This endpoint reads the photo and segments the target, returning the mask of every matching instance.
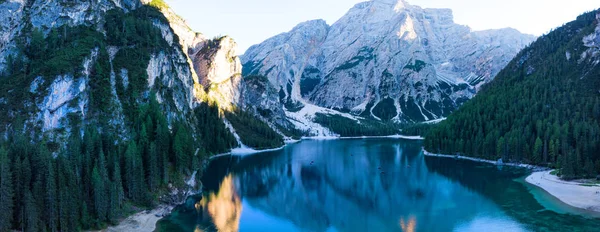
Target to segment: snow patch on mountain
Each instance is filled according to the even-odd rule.
[[[473,31],[468,27],[454,23],[452,11],[448,9],[423,9],[398,0],[375,0],[356,4],[346,15],[329,27],[323,20],[309,21],[298,25],[289,32],[278,35],[250,48],[242,57],[244,76],[255,75],[265,75],[274,89],[278,89],[282,104],[289,108],[305,103],[339,111],[371,115],[374,119],[391,120],[405,122],[415,122],[443,118],[464,102],[474,96],[482,84],[489,82],[522,48],[534,40],[535,36],[525,35],[511,28],[497,30]]]

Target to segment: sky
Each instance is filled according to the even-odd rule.
[[[365,0],[166,0],[176,13],[186,20],[193,30],[200,32],[210,38],[223,35],[230,35],[238,44],[238,53],[242,54],[249,47],[276,35],[290,30],[299,23],[314,19],[325,19],[330,26],[341,17],[354,5]],[[420,6],[424,8],[449,8],[453,10],[456,23],[469,26],[475,30],[495,29],[509,27],[514,28],[522,32],[539,36],[574,19],[579,15],[585,12],[600,8],[600,2],[595,0],[448,0],[407,0],[409,4]]]

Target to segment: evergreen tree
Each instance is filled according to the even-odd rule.
[[[0,232],[8,231],[11,229],[11,225],[13,214],[13,196],[12,173],[10,169],[10,162],[7,151],[4,148],[0,147]]]
[[[25,231],[38,231],[39,229],[39,224],[38,211],[36,203],[34,198],[32,194],[29,190],[26,190],[24,197],[24,208],[23,212],[24,226]]]
[[[54,232],[58,230],[58,223],[59,225],[58,218],[59,216],[57,211],[58,209],[57,202],[58,202],[56,182],[56,178],[54,166],[52,161],[48,162],[47,174],[45,178],[45,204],[43,207],[45,214],[43,218],[47,225],[50,231]]]
[[[138,151],[135,142],[131,141],[127,147],[125,154],[125,176],[124,180],[127,192],[127,196],[131,199],[133,199],[136,197],[135,195],[140,193],[140,184],[136,174],[137,170],[141,165],[138,161],[137,157],[138,155]]]
[[[148,165],[146,169],[147,171],[146,175],[147,177],[148,186],[150,190],[156,190],[160,182],[159,170],[158,163],[158,157],[156,145],[153,141],[149,148],[147,161]]]
[[[533,156],[532,162],[535,164],[539,164],[542,160],[542,153],[543,145],[541,139],[538,137],[536,140],[534,145]]]
[[[169,156],[169,149],[171,146],[171,138],[166,119],[162,116],[159,116],[157,120],[156,136],[157,152],[159,165],[161,184],[166,185],[169,181],[168,174]]]
[[[109,205],[108,204],[108,199],[106,187],[105,185],[107,180],[102,177],[99,170],[101,167],[97,163],[94,168],[92,174],[92,188],[94,192],[93,197],[94,195],[94,206],[96,218],[97,218],[101,221],[107,220],[108,209]]]

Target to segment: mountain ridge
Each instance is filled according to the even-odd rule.
[[[513,29],[474,31],[468,27],[455,24],[451,9],[425,9],[400,1],[369,1],[356,4],[348,13],[330,26],[322,21],[314,20],[301,23],[290,31],[272,37],[257,45],[251,46],[241,58],[243,66],[243,75],[265,75],[274,88],[279,89],[284,107],[296,108],[307,103],[343,112],[348,112],[378,120],[406,123],[425,121],[445,117],[464,102],[474,96],[481,84],[488,81],[524,46],[533,40],[533,36],[522,34]]]

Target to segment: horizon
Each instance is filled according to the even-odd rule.
[[[232,0],[225,2],[178,0],[166,0],[173,10],[184,19],[193,30],[202,33],[208,38],[227,35],[233,38],[238,44],[238,54],[244,54],[249,47],[263,42],[272,37],[291,30],[300,23],[318,19],[324,19],[328,25],[332,25],[358,3],[367,1],[361,0],[292,0],[284,2],[273,0],[259,0],[251,2],[240,0]],[[594,0],[580,0],[575,3],[565,4],[561,1],[555,0],[533,0],[524,2],[517,0],[495,0],[482,2],[475,0],[456,0],[452,1],[440,0],[407,0],[408,4],[425,8],[444,8],[452,10],[455,23],[468,26],[474,31],[478,31],[508,28],[513,28],[522,33],[536,36],[540,36],[575,19],[579,15],[600,8]]]

